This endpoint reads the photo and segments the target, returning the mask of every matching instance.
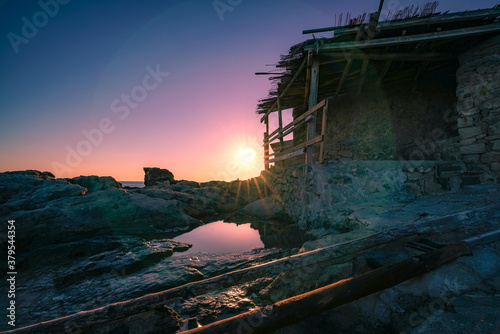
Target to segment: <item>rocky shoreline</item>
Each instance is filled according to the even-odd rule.
[[[487,186],[446,192],[396,201],[388,200],[395,189],[371,183],[364,194],[357,191],[357,181],[349,182],[333,173],[322,190],[335,194],[336,189],[346,195],[351,204],[349,213],[341,203],[346,200],[316,203],[313,197],[306,211],[299,211],[298,202],[319,191],[313,187],[302,188],[309,192],[300,198],[299,190],[304,176],[292,170],[263,175],[251,180],[227,182],[215,181],[204,183],[177,180],[166,170],[147,168],[145,188],[123,187],[111,177],[83,176],[70,179],[57,179],[50,173],[30,170],[0,173],[0,216],[4,225],[9,220],[16,220],[17,263],[19,274],[17,284],[18,328],[70,315],[85,310],[94,310],[104,307],[114,310],[117,302],[132,304],[149,294],[172,291],[186,287],[182,295],[126,317],[105,313],[106,317],[114,320],[99,324],[88,319],[83,323],[88,333],[119,331],[134,333],[175,333],[236,315],[326,285],[417,254],[404,246],[408,242],[428,238],[437,243],[448,244],[476,234],[500,227],[497,193],[499,187]],[[403,333],[419,333],[429,331],[465,333],[477,328],[487,333],[500,325],[497,305],[500,297],[499,241],[476,249],[472,257],[463,258],[434,272],[332,310],[281,330],[275,333],[299,333],[313,329],[318,333],[328,333],[333,327],[340,333],[392,332]],[[181,254],[192,245],[175,241],[175,236],[221,217],[247,220],[251,216],[258,217],[251,224],[257,229],[266,248],[235,254]],[[334,219],[329,219],[336,225],[311,226],[306,219],[321,208]],[[63,332],[78,332],[82,324],[65,324]],[[286,201],[286,187],[296,188],[295,197]],[[290,181],[278,183],[280,173]],[[2,235],[0,245],[5,248],[7,237]],[[264,223],[271,218],[278,219],[273,225]],[[253,326],[246,324],[242,330],[251,331]],[[311,230],[316,239],[305,238]],[[380,182],[371,173],[370,182]],[[314,256],[315,251],[329,256]],[[252,274],[252,268],[258,268],[258,274]],[[307,176],[321,175],[320,170]],[[10,329],[2,322],[2,330]],[[217,285],[206,279],[216,279]],[[194,288],[198,283],[206,288]]]
[[[17,327],[31,324],[102,306],[110,303],[135,297],[204,278],[245,264],[249,265],[256,259],[274,254],[279,257],[280,250],[257,250],[240,256],[228,255],[215,258],[208,255],[192,260],[189,256],[170,258],[173,252],[181,252],[192,246],[172,239],[176,236],[208,222],[235,214],[252,212],[252,208],[244,210],[247,205],[254,202],[258,212],[259,202],[264,196],[264,183],[258,179],[228,182],[218,181],[203,183],[188,181],[177,181],[169,171],[160,169],[151,169],[146,172],[147,187],[142,188],[124,187],[112,177],[82,176],[69,179],[56,179],[51,173],[32,170],[0,173],[0,215],[3,226],[10,220],[16,221],[17,270],[22,274],[18,276],[17,288],[18,318]],[[3,249],[7,248],[7,234],[2,234],[0,241]],[[166,174],[170,176],[168,180],[160,179]]]

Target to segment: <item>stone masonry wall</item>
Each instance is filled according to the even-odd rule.
[[[456,109],[459,117],[457,122],[460,139],[460,152],[464,161],[470,169],[497,174],[496,177],[500,176],[500,50],[500,35],[482,43],[467,52],[460,57],[460,66],[457,72],[457,93],[458,100]]]
[[[279,199],[290,218],[301,228],[309,231],[334,229],[341,233],[363,228],[368,223],[357,217],[358,210],[372,212],[375,217],[378,209],[386,208],[396,201],[426,194],[437,194],[444,191],[443,186],[436,181],[436,161],[372,161],[340,161],[321,164],[301,165],[284,169],[277,167],[261,174],[271,190]]]
[[[357,95],[345,96],[330,104],[324,143],[324,160],[428,160],[455,161],[460,159],[456,116],[455,109],[456,98],[455,93],[455,71],[447,71],[443,76],[447,78],[441,84],[429,79],[423,82],[403,84],[399,87],[386,88]],[[321,113],[318,113],[317,134],[321,132]],[[294,132],[294,139],[300,134]]]

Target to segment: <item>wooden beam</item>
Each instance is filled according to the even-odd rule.
[[[345,67],[340,80],[333,97],[333,101],[334,99],[335,101],[338,96],[349,71],[352,64],[352,58],[348,58],[347,61],[347,63]]]
[[[420,76],[427,68],[429,64],[429,61],[426,61],[419,69],[414,78],[414,82],[416,82]]]
[[[208,325],[179,333],[183,334],[205,334],[228,333],[232,332],[242,324],[251,324],[249,333],[258,334],[270,333],[279,329],[306,319],[310,317],[369,295],[395,286],[410,279],[426,274],[460,257],[473,255],[470,249],[465,243],[457,242],[439,249],[372,270],[357,276],[341,280],[333,284],[280,301],[269,306],[255,309]]]
[[[266,138],[269,132],[269,117],[267,114],[265,118],[266,131],[264,135]],[[264,142],[264,157],[269,156],[269,144],[268,140],[265,144]],[[265,158],[265,170],[269,170],[269,159],[267,158]]]
[[[321,136],[323,139],[320,144],[320,151],[319,162],[322,163],[323,163],[324,159],[324,141],[326,132],[327,118],[328,107],[329,107],[328,101],[327,99],[325,105],[323,108],[322,121],[322,125]]]
[[[282,150],[283,146],[283,134],[282,127],[283,129],[282,117],[282,113],[280,101],[280,98],[277,99],[278,109],[278,122],[279,122],[278,126],[280,142],[280,147]]]
[[[362,65],[361,73],[359,82],[357,94],[361,94],[364,83],[366,79],[366,74],[368,66],[368,59],[364,59]]]
[[[325,100],[322,100],[316,105],[312,108],[292,121],[292,122],[285,126],[282,130],[285,135],[289,134],[291,132],[285,132],[293,126],[296,126],[303,121],[309,116],[325,105]],[[264,143],[267,141],[270,142],[274,140],[279,137],[272,138],[279,132],[279,129],[276,129],[275,131],[266,137],[265,136]]]
[[[309,108],[311,109],[317,104],[317,100],[319,79],[319,58],[316,54],[312,61],[311,68],[311,77],[309,99]],[[314,113],[311,113],[311,116],[307,124],[307,141],[314,139],[316,136],[316,118]],[[312,164],[313,160],[313,147],[308,146],[306,150],[306,155],[305,164]]]
[[[339,59],[324,61],[319,64],[322,65],[341,62],[346,56],[352,59],[357,60],[390,60],[413,61],[438,61],[456,58],[456,56],[451,53],[387,53],[383,54],[379,53],[340,52],[329,52],[324,54],[328,57]]]
[[[390,60],[386,62],[382,71],[377,80],[376,85],[377,88],[381,85],[382,81],[386,74],[392,62],[391,60]]]
[[[442,14],[438,16],[430,17],[409,19],[399,22],[389,21],[379,22],[378,29],[383,30],[403,28],[421,25],[423,26],[433,24],[453,23],[470,20],[475,20],[491,18],[500,15],[500,9],[482,9],[482,10],[462,12],[456,13]],[[304,29],[303,34],[307,34],[334,31],[336,36],[344,34],[357,33],[363,25],[359,25],[354,27],[348,26],[339,26],[305,30]]]
[[[305,153],[303,148],[283,155],[280,154],[280,155],[270,160],[271,163],[280,161],[284,160],[301,155]]]
[[[265,115],[261,118],[260,122],[262,123],[264,121],[265,117],[269,115],[277,104],[278,99],[283,97],[291,86],[295,81],[307,62],[307,58],[304,58],[304,59],[295,74],[289,82],[281,94],[279,94],[276,100],[273,105],[269,108]]]
[[[318,46],[319,51],[345,50],[352,49],[358,49],[376,47],[381,47],[402,44],[419,43],[417,42],[438,40],[476,35],[496,32],[500,31],[500,23],[494,23],[484,26],[467,28],[444,31],[414,35],[395,37],[376,39],[364,41],[329,43]],[[304,48],[306,50],[316,50],[316,45],[311,45]]]

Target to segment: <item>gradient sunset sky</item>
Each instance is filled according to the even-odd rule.
[[[14,1],[0,1],[0,172],[30,169],[53,172],[58,177],[72,177],[80,175],[112,176],[121,181],[143,179],[143,167],[158,167],[170,169],[177,178],[197,181],[246,179],[258,175],[263,168],[261,143],[264,127],[255,111],[258,100],[266,97],[271,85],[266,76],[255,76],[255,72],[273,70],[265,64],[274,64],[293,45],[311,37],[302,34],[302,30],[334,25],[335,14],[351,12],[353,16],[378,9],[379,0],[340,1],[324,0],[203,0],[181,1],[147,0],[95,1],[69,0]],[[497,1],[441,0],[437,11],[459,11],[493,7]],[[247,168],[239,164],[235,156],[241,147],[252,147],[257,153],[256,162]],[[389,9],[400,8],[425,1],[386,0],[382,20]],[[315,37],[332,35],[324,32]]]

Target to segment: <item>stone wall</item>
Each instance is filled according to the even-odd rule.
[[[451,68],[417,82],[407,82],[397,87],[387,87],[357,95],[351,95],[340,97],[329,105],[326,133],[324,141],[324,160],[432,160],[455,161],[460,159],[457,126],[457,116],[455,112],[456,97],[455,66]],[[305,126],[293,134],[295,143],[303,141],[305,136]],[[321,133],[322,114],[317,114],[317,133]],[[293,117],[299,116],[300,112],[296,110]],[[320,153],[317,147],[316,155]]]
[[[460,138],[460,152],[465,163],[472,169],[500,176],[500,79],[500,35],[478,45],[467,52],[460,57],[460,66],[457,72],[457,89],[456,94],[458,98],[457,106],[458,120],[458,130]]]
[[[277,195],[291,219],[303,229],[309,231],[334,229],[340,232],[346,232],[362,228],[369,223],[358,217],[358,212],[363,212],[364,217],[378,214],[377,210],[384,210],[394,202],[425,194],[436,194],[444,191],[442,185],[437,182],[436,173],[436,161],[339,161],[321,164],[317,163],[308,166],[302,165],[284,169],[276,167],[262,174],[273,193]]]

